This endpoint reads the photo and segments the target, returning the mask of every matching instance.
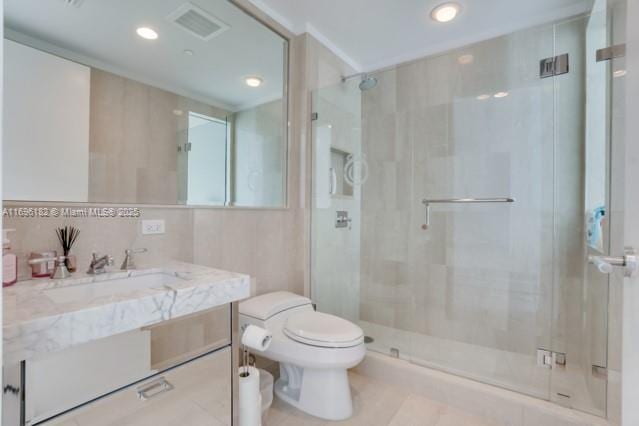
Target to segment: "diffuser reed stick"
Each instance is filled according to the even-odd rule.
[[[65,262],[68,269],[71,271],[71,269],[75,269],[73,264],[70,261],[69,256],[71,249],[76,241],[81,231],[77,228],[72,226],[66,226],[63,228],[57,228],[56,232],[59,241],[62,247],[63,254],[66,258]]]

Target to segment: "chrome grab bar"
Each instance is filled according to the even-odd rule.
[[[502,198],[460,198],[438,199],[423,199],[422,203],[427,205],[437,203],[511,203],[516,200],[513,198],[504,197]]]
[[[426,212],[425,218],[425,222],[422,226],[422,229],[425,230],[429,228],[430,224],[430,205],[433,204],[460,203],[511,203],[515,202],[515,199],[510,197],[497,197],[495,198],[458,198],[436,199],[423,199],[422,202],[425,206]]]

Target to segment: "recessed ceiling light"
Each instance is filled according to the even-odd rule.
[[[470,64],[474,62],[474,56],[471,54],[466,54],[458,57],[458,63],[462,65],[466,65]]]
[[[486,94],[478,95],[476,99],[481,101],[486,100],[490,98],[490,95]]]
[[[154,40],[158,38],[158,33],[152,29],[147,27],[138,27],[136,31],[139,36],[145,39],[152,40]]]
[[[192,56],[194,55],[194,51],[189,49],[185,49],[183,52],[184,54],[188,56]]]
[[[444,3],[434,8],[431,12],[431,16],[435,21],[443,23],[449,22],[455,19],[459,12],[461,8],[459,4],[455,3]]]
[[[494,94],[495,99],[496,98],[503,98],[508,96],[510,94],[507,92],[498,92]]]
[[[622,69],[614,71],[613,76],[616,78],[622,77],[626,75],[627,73],[628,72],[624,69]]]
[[[257,87],[261,86],[263,82],[263,79],[259,77],[253,76],[245,78],[245,82],[248,86],[256,88]]]

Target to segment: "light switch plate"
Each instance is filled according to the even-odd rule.
[[[162,218],[158,220],[141,220],[142,232],[143,235],[147,235],[164,234],[165,232],[165,222]]]

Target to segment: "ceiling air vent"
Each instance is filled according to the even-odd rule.
[[[64,4],[65,4],[69,6],[73,6],[77,8],[79,8],[82,4],[85,1],[83,0],[59,0]]]
[[[207,42],[230,28],[227,24],[200,8],[190,3],[185,3],[167,17],[167,19],[191,34]]]

